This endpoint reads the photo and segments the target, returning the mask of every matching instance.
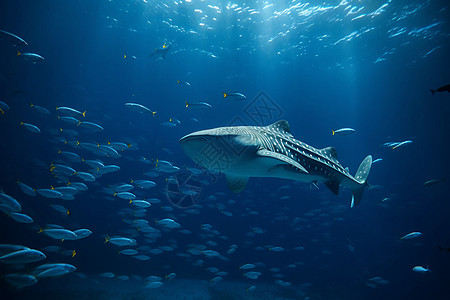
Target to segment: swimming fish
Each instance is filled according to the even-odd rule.
[[[0,101],[0,115],[2,115],[6,112],[5,111],[10,109],[9,105],[2,101]]]
[[[177,83],[180,84],[190,87],[190,83],[185,81],[182,81],[178,80]]]
[[[20,288],[27,287],[33,285],[37,283],[37,280],[35,276],[29,274],[19,273],[14,273],[10,274],[7,274],[2,277],[10,284],[16,288]]]
[[[53,164],[53,162],[50,166],[50,171],[58,175],[62,175],[69,176],[75,175],[77,173],[76,170],[68,166],[61,164]]]
[[[202,102],[198,102],[190,103],[186,101],[185,100],[186,104],[186,108],[190,108],[201,109],[207,109],[212,108],[212,105],[208,104],[210,103]]]
[[[133,146],[129,143],[115,142],[109,142],[108,140],[108,145],[117,151],[123,151],[128,149]]]
[[[245,269],[243,270],[252,269],[256,267],[254,264],[253,264],[246,264],[242,265],[239,269]]]
[[[41,229],[37,232],[39,233],[43,232],[46,235],[54,239],[61,240],[75,240],[77,239],[77,235],[72,231],[67,229],[61,228],[48,228],[44,229]]]
[[[144,189],[148,189],[156,186],[156,183],[152,181],[148,180],[133,180],[132,183],[136,185],[138,187]]]
[[[115,278],[115,274],[111,272],[104,272],[106,273],[101,273],[100,275],[107,278]]]
[[[400,238],[401,240],[408,239],[412,239],[422,236],[422,233],[420,232],[412,232],[408,234],[407,234]]]
[[[61,205],[55,204],[50,204],[50,208],[51,207],[57,211],[63,213],[63,215],[68,215],[66,216],[70,215],[70,211],[68,209]]]
[[[378,276],[377,276],[370,278],[368,281],[371,283],[375,284],[375,288],[376,286],[376,284],[381,285],[388,285],[390,282],[383,278]]]
[[[146,201],[152,204],[157,204],[161,203],[161,200],[157,198],[149,198],[151,199],[147,199]]]
[[[37,193],[47,198],[60,198],[64,195],[62,193],[53,189],[37,189]]]
[[[94,176],[91,174],[87,172],[76,172],[73,174],[77,176],[81,179],[88,182],[94,182],[96,180]]]
[[[163,219],[155,222],[157,223],[157,224],[164,227],[164,228],[173,229],[180,228],[180,224],[173,220],[166,218],[168,219]]]
[[[279,246],[275,246],[277,247],[269,247],[269,251],[276,252],[280,252],[284,251],[284,248]]]
[[[103,175],[119,171],[120,170],[120,166],[114,165],[108,165],[98,168],[97,171],[98,173]]]
[[[128,255],[132,256],[130,255],[134,255],[138,253],[138,251],[134,249],[123,249],[125,250],[121,250],[117,253],[121,254]]]
[[[22,264],[40,261],[46,258],[45,254],[38,250],[32,249],[23,249],[25,250],[20,250],[9,253],[2,256],[0,256],[0,263],[11,264]]]
[[[160,124],[163,126],[172,128],[177,126],[177,124],[172,122],[167,122],[167,121]]]
[[[150,282],[145,285],[144,288],[152,288],[152,289],[161,287],[163,284],[162,282],[158,281],[153,281],[155,282]]]
[[[131,257],[138,260],[145,261],[150,260],[150,257],[146,255],[134,255]]]
[[[247,272],[243,274],[246,277],[250,279],[254,280],[258,279],[261,274],[261,272],[249,271],[251,272]]]
[[[154,169],[154,170],[159,172],[168,173],[175,173],[179,171],[180,170],[179,167],[177,167],[173,165],[169,162],[164,160],[158,160],[158,158]]]
[[[0,210],[6,213],[14,213],[20,212],[22,208],[20,204],[16,199],[11,196],[8,195],[1,192],[0,193]]]
[[[450,93],[450,84],[449,84],[447,85],[442,86],[437,89],[433,90],[433,89],[430,90],[432,93],[433,96],[436,92],[444,92],[446,91]]]
[[[202,250],[201,253],[203,254],[207,257],[216,257],[220,256],[220,253],[214,250]]]
[[[10,244],[0,244],[0,256],[17,251],[22,250],[30,249],[31,248],[22,245]]]
[[[412,143],[412,141],[410,140],[405,141],[396,143],[394,143],[396,144],[392,146],[392,149],[396,149],[398,148],[406,145]]]
[[[95,123],[91,122],[81,122],[76,125],[87,129],[93,132],[97,132],[104,131],[104,128],[101,126]]]
[[[181,121],[174,117],[171,117],[169,120],[169,122],[172,122],[178,125],[182,124],[181,123]]]
[[[93,152],[97,154],[98,155],[109,156],[113,158],[118,158],[122,156],[114,149],[114,148],[107,145],[97,145],[97,147]]]
[[[131,56],[130,57],[136,60],[138,58],[136,56],[133,55]],[[126,59],[127,57],[126,53],[125,55],[124,53],[123,58]]]
[[[133,193],[129,192],[121,192],[117,193],[114,193],[113,196],[116,196],[122,199],[131,200],[135,199],[136,197]]]
[[[116,193],[123,192],[127,192],[133,189],[135,189],[133,188],[135,187],[130,184],[123,184],[119,185],[113,188],[114,192]]]
[[[9,216],[17,222],[22,223],[29,224],[34,222],[34,220],[29,216],[25,214],[19,213],[10,213]]]
[[[79,111],[75,109],[68,107],[56,107],[56,112],[62,114],[66,116],[79,117],[85,117],[86,111],[82,112]]]
[[[128,246],[136,244],[136,241],[133,239],[122,237],[112,237],[106,236],[105,239],[105,243],[109,242],[117,246]]]
[[[40,113],[46,115],[50,114],[50,111],[47,109],[43,107],[38,105],[34,105],[33,103],[30,103],[30,108],[31,108]]]
[[[247,289],[245,290],[248,292],[252,292],[256,290],[256,286],[252,286]]]
[[[65,151],[58,150],[58,154],[60,154],[70,161],[73,162],[82,162],[83,160],[79,155],[73,152]]]
[[[211,278],[211,283],[214,284],[215,284],[223,280],[223,277],[219,276],[214,277],[212,280]]]
[[[24,126],[24,128],[31,132],[35,133],[39,133],[41,132],[39,128],[36,126],[32,124],[21,122],[20,125]]]
[[[18,36],[9,32],[1,30],[0,31],[0,38],[1,38],[13,44],[13,45],[22,46],[28,46],[27,42]]]
[[[431,179],[433,180],[429,180],[423,183],[425,184],[422,185],[427,186],[432,186],[441,182],[445,180],[443,179]]]
[[[136,206],[139,207],[143,208],[147,208],[151,206],[151,203],[147,201],[143,200],[132,200],[131,203]]]
[[[69,129],[64,129],[60,128],[60,133],[67,135],[71,137],[75,137],[79,135],[79,133],[77,131]],[[75,147],[78,146],[78,141],[67,141],[67,145],[68,144]],[[66,143],[65,141],[64,143]]]
[[[166,45],[165,43],[161,48],[155,48],[155,51],[150,54],[149,57],[150,58],[156,55],[156,56],[160,56],[163,59],[165,59],[165,56],[170,49],[171,48],[171,44]]]
[[[36,190],[33,188],[19,181],[18,182],[19,188],[26,194],[30,196],[36,196]]]
[[[44,60],[44,56],[43,58],[41,55],[34,53],[21,53],[19,50],[17,53],[17,56],[19,56],[23,57],[27,60],[33,62],[33,64],[37,64],[36,63]]]
[[[80,229],[73,231],[76,235],[76,240],[82,239],[87,237],[91,235],[92,233],[92,231],[88,229]]]
[[[155,111],[153,111],[146,107],[140,104],[134,103],[125,103],[125,106],[131,108],[131,109],[136,111],[140,113],[148,113],[153,115],[154,117],[157,112]]]
[[[413,266],[413,271],[419,273],[425,273],[430,272],[432,271],[428,268],[429,267],[425,268],[422,266],[415,266],[414,268]]]
[[[443,247],[439,245],[438,246],[439,250],[441,251],[445,251],[450,252],[450,247],[446,248],[447,247]]]
[[[57,263],[53,264],[47,264],[39,266],[33,270],[33,272],[37,278],[50,277],[54,277],[64,275],[72,272],[76,270],[76,267],[70,264],[62,263]]]
[[[84,183],[78,182],[69,182],[68,185],[70,185],[80,191],[87,191],[88,189],[88,188]]]
[[[53,189],[63,194],[64,195],[60,197],[60,199],[67,200],[74,200],[75,198],[75,194],[79,193],[78,192],[78,190],[76,188],[67,186],[62,186],[64,187],[57,187]],[[65,179],[64,181],[66,181]]]
[[[367,156],[360,165],[354,177],[338,162],[336,149],[329,147],[322,149],[317,149],[297,140],[291,135],[288,121],[282,120],[271,125],[263,127],[251,126],[223,127],[191,133],[180,139],[181,146],[191,159],[206,169],[225,173],[229,188],[236,193],[241,192],[246,186],[249,177],[274,177],[309,182],[323,182],[337,196],[340,184],[352,189],[352,207],[360,202],[364,188],[368,185],[366,181],[370,171],[373,156]],[[210,159],[217,156],[222,159]]]
[[[246,98],[246,96],[244,94],[236,92],[232,92],[230,93],[223,92],[224,99],[226,97],[227,97],[237,100],[245,100]]]
[[[342,129],[332,130],[332,135],[348,135],[355,132],[355,129],[349,128],[340,128]]]
[[[391,148],[396,145],[400,143],[401,142],[387,142],[381,145],[383,147]]]

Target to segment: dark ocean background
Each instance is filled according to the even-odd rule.
[[[16,46],[0,38],[0,99],[11,107],[0,116],[0,189],[20,202],[23,212],[35,219],[33,224],[19,224],[5,214],[0,215],[0,244],[18,244],[39,250],[51,245],[77,251],[75,256],[44,252],[47,260],[21,267],[0,264],[0,274],[25,273],[42,263],[70,263],[78,269],[72,274],[43,279],[33,286],[17,289],[1,279],[1,299],[115,299],[183,299],[177,281],[193,286],[205,284],[210,294],[184,295],[189,299],[450,299],[450,252],[439,248],[450,248],[449,158],[450,92],[432,94],[429,90],[450,84],[450,7],[447,1],[248,1],[1,1],[0,6],[0,29],[16,34],[28,42],[28,47]],[[249,125],[265,126],[282,119],[288,120],[293,137],[317,148],[336,147],[340,163],[354,174],[367,154],[384,160],[373,165],[368,181],[371,185],[358,206],[350,209],[351,191],[343,187],[337,197],[321,183],[318,190],[312,184],[271,178],[252,178],[242,194],[229,192],[223,175],[207,173],[186,156],[180,147],[179,139],[190,132],[222,126]],[[120,166],[121,170],[85,183],[90,188],[71,201],[26,195],[19,189],[18,180],[36,189],[65,185],[49,171],[51,163],[62,163],[82,172],[91,169],[83,162],[73,163],[58,154],[58,150],[74,152],[86,159],[100,159],[106,164]],[[134,220],[131,204],[103,191],[108,186],[129,182],[133,179],[153,180],[157,185],[153,189],[132,189],[139,199],[159,198],[161,203],[152,205],[142,218],[161,231],[161,236],[151,241],[123,220]],[[192,175],[190,168],[203,171],[195,183],[201,190],[192,208],[176,208],[168,200],[171,180],[183,180]],[[104,242],[107,235],[136,238],[137,247],[148,245],[153,249],[170,245],[173,249],[140,261],[118,253],[121,248]],[[67,142],[99,143],[119,142],[132,144],[119,158],[99,157]],[[105,131],[94,132],[59,121],[55,108],[63,105],[87,113],[84,120],[100,124]],[[61,242],[36,232],[48,224],[57,224],[72,230],[88,228],[93,235],[81,240]],[[158,172],[156,179],[143,174],[156,166],[158,160],[168,161],[181,169],[173,174]],[[202,245],[221,254],[223,258],[189,254],[189,244]],[[125,102],[139,103],[157,112],[155,117],[127,109]],[[166,218],[176,220],[182,227],[177,230],[162,230],[155,221]],[[157,289],[143,288],[149,275],[161,276],[164,285]],[[17,55],[17,51],[37,53],[46,59],[35,64]],[[215,284],[207,267],[215,267],[229,274]],[[200,110],[185,107],[187,102],[208,102],[213,108]],[[224,98],[222,92],[241,92],[248,98],[242,101]],[[355,128],[355,133],[346,136],[332,135],[332,130],[345,127]],[[70,210],[70,217],[53,210],[48,204],[61,204]],[[156,48],[171,44],[164,59],[158,55],[149,57]],[[19,122],[32,123],[41,129],[40,135],[27,131]],[[424,235],[414,240],[399,240],[403,235],[418,230]],[[51,113],[45,116],[29,107],[31,103],[47,108]],[[410,144],[394,149],[382,144],[412,140]],[[129,280],[102,277],[104,272],[130,276]],[[247,271],[262,272],[256,281],[242,275]],[[413,273],[413,266],[428,266],[431,272]],[[172,117],[182,122],[174,127],[164,126]],[[78,131],[79,137],[64,135],[66,128]],[[246,263],[257,264],[253,270],[239,270]],[[440,180],[436,185],[424,186],[426,180]],[[209,223],[216,232],[212,233],[201,227]],[[275,246],[283,248],[279,253],[268,250]],[[173,280],[163,278],[170,273],[177,273]],[[232,245],[236,245],[234,254],[226,254]],[[386,281],[375,285],[374,276]],[[108,294],[114,285],[116,294]],[[256,285],[254,292],[245,289]]]

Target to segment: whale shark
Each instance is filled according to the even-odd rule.
[[[367,185],[367,179],[372,165],[372,156],[368,155],[362,162],[354,176],[350,175],[348,168],[344,168],[337,159],[337,150],[332,147],[317,149],[294,138],[290,130],[289,123],[284,119],[267,126],[244,126],[222,127],[190,133],[180,139],[180,144],[187,155],[197,164],[209,170],[224,173],[228,186],[233,192],[238,193],[244,189],[250,177],[273,177],[313,183],[323,182],[333,194],[338,195],[340,185],[347,187],[352,191],[351,207],[357,205],[361,200],[364,189]]]

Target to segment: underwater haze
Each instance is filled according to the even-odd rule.
[[[448,194],[450,159],[448,154],[450,125],[450,2],[441,0],[398,0],[250,1],[162,0],[30,1],[1,1],[0,7],[0,294],[2,299],[420,299],[450,299],[450,206]]]

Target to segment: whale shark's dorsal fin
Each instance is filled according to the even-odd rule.
[[[324,153],[326,156],[336,159],[338,158],[337,154],[337,150],[333,147],[327,147],[323,149],[321,149],[322,153]]]
[[[290,128],[289,123],[285,120],[280,120],[268,126],[269,128],[278,129],[288,133],[290,133]]]

